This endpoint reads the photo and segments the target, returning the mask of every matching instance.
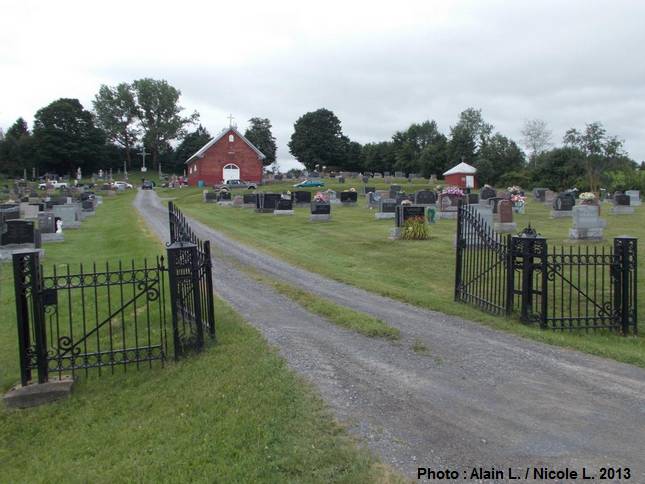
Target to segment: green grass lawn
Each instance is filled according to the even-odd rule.
[[[393,220],[376,221],[372,211],[365,208],[365,198],[359,198],[359,206],[355,208],[332,206],[332,222],[316,224],[308,223],[309,209],[297,209],[293,217],[275,217],[248,210],[219,207],[215,204],[203,204],[200,189],[179,189],[157,189],[160,196],[174,198],[181,210],[240,241],[252,245],[300,266],[337,280],[420,306],[482,322],[538,340],[568,347],[638,365],[645,366],[645,340],[642,336],[625,338],[612,334],[598,333],[594,334],[556,333],[522,325],[514,320],[491,316],[465,304],[456,304],[453,299],[455,255],[454,242],[456,222],[442,219],[430,227],[430,241],[394,241],[387,239]],[[516,215],[518,230],[530,224],[548,239],[550,245],[572,245],[567,238],[572,219],[549,219],[550,208],[528,201],[525,215]],[[612,237],[625,234],[641,238],[645,235],[645,209],[641,208],[632,216],[613,216],[609,205],[604,205],[602,216],[608,220],[605,245],[610,245]],[[362,182],[338,184],[326,180],[326,189],[330,187],[338,191],[354,187],[360,191]],[[294,190],[289,183],[262,186],[263,191]],[[645,287],[645,259],[639,261],[639,286]],[[400,182],[405,191],[411,192],[428,185]],[[388,184],[372,180],[369,184],[385,190]],[[645,314],[645,297],[639,300],[639,314]]]
[[[199,355],[152,368],[81,378],[69,400],[31,409],[16,411],[0,409],[0,465],[2,482],[317,482],[389,482],[399,480],[357,445],[333,419],[315,393],[291,371],[259,334],[220,300],[216,300],[218,344],[210,346]],[[87,219],[79,231],[66,230],[64,244],[45,244],[46,255],[42,261],[46,268],[72,263],[150,257],[162,253],[163,248],[131,206],[133,194],[124,194],[106,200],[95,217]],[[11,264],[3,264],[0,268],[0,302],[4,308],[0,316],[0,385],[4,391],[19,379]]]

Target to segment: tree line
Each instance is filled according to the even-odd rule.
[[[609,189],[645,188],[645,165],[638,166],[624,150],[624,142],[615,136],[609,136],[600,122],[589,123],[582,129],[573,128],[567,131],[560,145],[554,146],[551,132],[543,120],[530,120],[524,123],[521,142],[526,152],[513,140],[503,135],[484,119],[481,110],[470,107],[461,112],[447,134],[442,133],[433,119],[411,124],[407,129],[395,132],[390,139],[361,145],[344,134],[339,118],[330,110],[323,108],[306,113],[296,120],[288,145],[290,153],[309,170],[320,169],[366,172],[394,172],[415,173],[425,177],[438,176],[454,165],[462,161],[477,167],[479,182],[498,186],[519,185],[524,187],[539,186],[559,190],[573,187],[596,191],[601,185]],[[104,169],[132,168],[141,151],[150,154],[152,170],[162,166],[164,172],[183,174],[185,161],[211,139],[211,135],[200,123],[197,111],[185,116],[180,101],[181,92],[164,80],[146,78],[113,86],[101,85],[92,102],[92,110],[86,109],[77,99],[61,98],[36,111],[32,131],[23,118],[19,118],[0,139],[0,173],[19,176],[24,172],[72,174],[80,167],[85,174]],[[265,167],[276,162],[276,143],[269,118],[252,117],[244,135],[266,155]]]
[[[537,119],[525,121],[522,131],[522,143],[527,153],[513,140],[496,131],[493,125],[484,120],[481,110],[470,107],[461,112],[456,124],[450,128],[448,135],[441,133],[434,119],[412,124],[405,130],[395,132],[389,140],[361,145],[343,134],[340,121],[332,111],[323,108],[305,114],[296,121],[289,145],[290,153],[310,170],[322,168],[361,172],[396,172],[413,173],[428,177],[441,174],[462,161],[477,167],[479,182],[497,186],[518,185],[524,187],[542,186],[558,191],[575,187],[584,190],[597,191],[602,186],[611,190],[645,189],[645,163],[638,164],[624,151],[624,142],[615,136],[609,136],[601,122],[588,123],[583,129],[568,129],[560,146],[553,146],[551,133],[545,121]]]
[[[181,114],[184,110],[179,101],[182,92],[165,81],[146,78],[113,86],[101,85],[92,102],[92,110],[86,109],[78,99],[60,98],[35,112],[32,131],[23,117],[18,118],[0,139],[0,173],[21,176],[26,169],[30,177],[33,171],[39,174],[52,173],[63,175],[73,174],[80,167],[85,174],[107,169],[133,168],[133,162],[142,151],[150,155],[150,168],[157,169],[161,163],[164,172],[183,173],[183,163],[211,139],[211,134],[198,123],[199,115],[196,111],[186,116]],[[265,164],[272,164],[275,160],[276,144],[271,132],[271,123],[267,118],[254,117],[249,120],[249,126],[244,135],[266,155]]]

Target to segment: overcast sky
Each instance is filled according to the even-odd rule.
[[[144,77],[163,78],[182,91],[182,106],[200,112],[202,124],[214,135],[227,125],[226,115],[233,113],[241,130],[251,116],[267,117],[273,122],[281,168],[293,166],[287,145],[296,118],[321,106],[335,111],[347,136],[362,143],[384,140],[412,123],[434,118],[446,135],[462,110],[470,106],[481,108],[485,119],[502,133],[520,142],[523,121],[534,118],[545,119],[553,133],[554,143],[559,144],[566,129],[594,121],[603,122],[609,134],[620,136],[633,159],[645,161],[645,1],[429,1],[408,2],[296,1],[183,2],[87,1],[0,1],[0,126],[6,129],[19,115],[31,122],[35,111],[59,97],[78,98],[87,109],[101,84],[111,85]]]

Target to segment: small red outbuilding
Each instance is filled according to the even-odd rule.
[[[466,189],[467,188],[471,188],[476,189],[478,186],[476,176],[477,169],[463,161],[443,174],[446,185],[451,185]]]
[[[192,186],[197,186],[199,181],[203,181],[205,185],[209,186],[226,182],[228,180],[237,179],[250,182],[260,183],[262,179],[264,154],[247,139],[234,127],[229,127],[207,143],[186,161],[188,182]]]

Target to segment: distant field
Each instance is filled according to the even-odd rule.
[[[332,206],[332,222],[316,224],[308,223],[309,209],[297,209],[293,217],[276,217],[244,209],[223,208],[216,205],[202,203],[202,189],[185,188],[181,189],[157,189],[159,196],[174,198],[179,207],[188,214],[235,238],[271,253],[293,263],[331,278],[361,287],[381,294],[446,313],[487,323],[537,339],[645,366],[645,337],[623,338],[610,334],[582,335],[553,333],[524,326],[514,321],[491,316],[464,304],[457,304],[453,301],[455,256],[454,243],[456,221],[442,219],[430,227],[431,239],[426,241],[390,241],[388,237],[393,220],[376,221],[372,211],[367,209],[364,197],[359,198],[359,206],[352,208]],[[549,219],[549,207],[529,201],[524,215],[515,215],[519,230],[530,224],[553,245],[572,245],[567,238],[572,219]],[[609,204],[603,206],[602,216],[608,220],[605,245],[610,245],[612,237],[625,234],[645,239],[645,207],[641,208],[632,216],[612,216]],[[360,180],[339,184],[326,180],[326,187],[339,191],[353,187],[360,191],[363,185]],[[279,191],[294,190],[290,182],[261,187],[262,191]],[[399,183],[408,192],[430,186],[423,183],[409,183],[401,179]],[[645,288],[645,260],[641,257],[639,264],[639,285]],[[369,184],[383,190],[390,186],[382,181],[371,180]],[[645,298],[639,298],[639,314],[645,314]]]

